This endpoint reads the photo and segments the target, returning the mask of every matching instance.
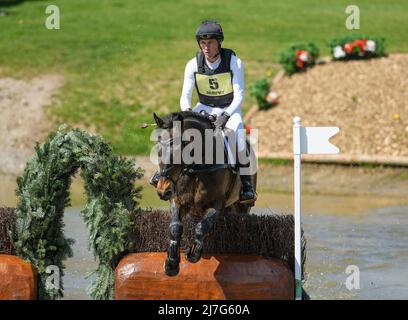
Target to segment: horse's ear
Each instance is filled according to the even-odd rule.
[[[164,123],[164,122],[161,118],[156,115],[156,113],[152,114],[154,115],[154,119],[158,127],[162,127]]]

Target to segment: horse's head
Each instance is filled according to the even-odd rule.
[[[163,200],[169,200],[176,192],[176,184],[185,164],[182,158],[183,148],[194,139],[183,140],[183,134],[186,129],[197,129],[202,134],[205,129],[213,129],[212,123],[208,116],[188,111],[172,113],[162,118],[161,118],[154,113],[154,119],[160,131],[158,135],[158,151],[160,175],[160,179],[157,185],[156,190],[159,196]]]
[[[157,148],[158,146],[159,169],[160,175],[160,179],[157,185],[156,190],[159,196],[163,200],[168,200],[174,193],[175,185],[182,168],[181,163],[177,163],[174,158],[176,148],[180,148],[180,145],[174,144],[175,138],[181,136],[180,125],[181,117],[174,114],[171,114],[165,117],[161,118],[154,113],[154,118],[159,130]]]

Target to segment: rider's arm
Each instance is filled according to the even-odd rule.
[[[224,110],[230,115],[231,115],[241,106],[244,100],[244,67],[242,61],[237,57],[233,55],[231,58],[231,64],[230,66],[233,73],[233,80],[232,78],[234,96],[233,100],[229,107]]]
[[[194,73],[197,72],[197,67],[196,58],[192,58],[186,65],[184,76],[184,80],[183,85],[180,101],[181,110],[184,111],[188,109],[189,107],[191,110],[191,102],[192,94],[195,84],[195,80]]]

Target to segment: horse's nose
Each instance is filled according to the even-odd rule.
[[[165,200],[171,199],[170,198],[172,193],[171,189],[167,189],[166,191],[162,192],[159,191],[157,192],[160,198],[160,199]]]

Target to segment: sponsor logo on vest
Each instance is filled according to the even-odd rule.
[[[224,94],[224,90],[220,91],[211,91],[207,90],[206,93],[206,94],[213,95],[222,95]]]

